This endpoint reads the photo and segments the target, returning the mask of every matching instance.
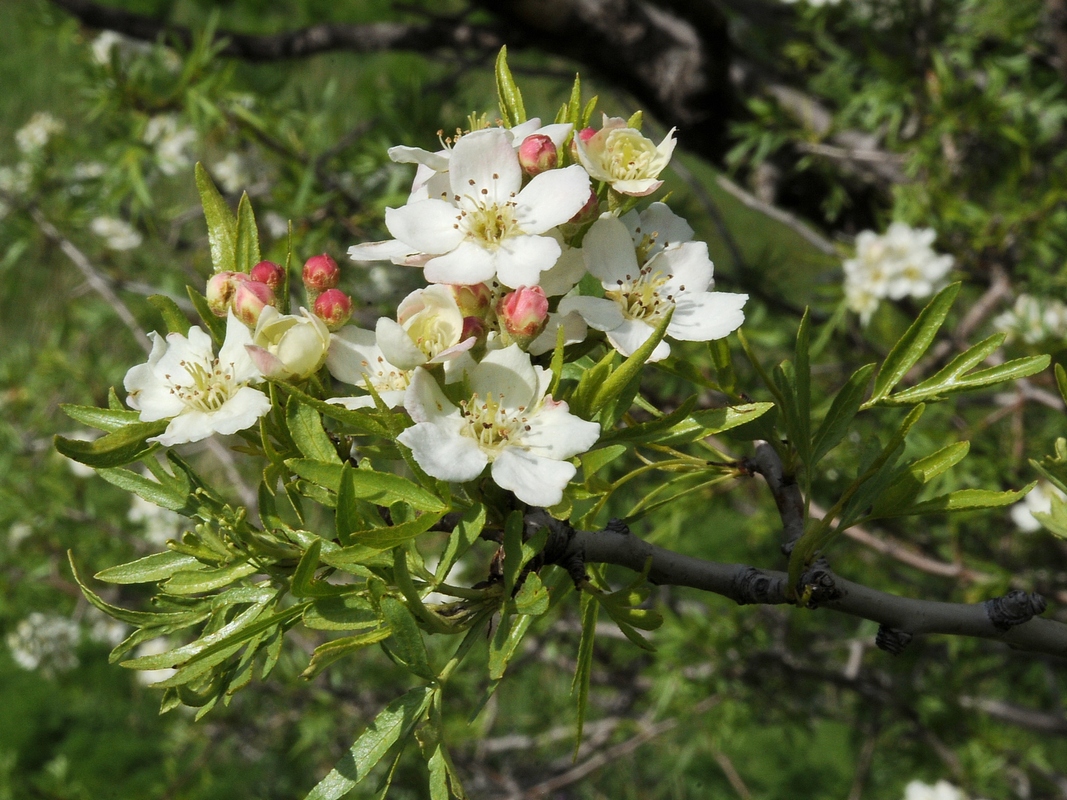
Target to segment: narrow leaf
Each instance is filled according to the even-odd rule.
[[[299,676],[306,679],[313,678],[334,662],[369,645],[382,641],[391,635],[390,629],[386,627],[351,636],[336,639],[315,648],[308,666]]]
[[[504,45],[499,52],[496,60],[495,71],[499,105],[502,117],[507,127],[513,127],[526,121],[526,114],[520,90],[514,80],[507,62],[507,49]]]
[[[576,670],[572,685],[572,694],[576,697],[577,713],[577,722],[575,758],[581,743],[588,698],[592,666],[592,661],[596,624],[600,605],[592,594],[583,591],[581,598],[582,632],[578,652]]]
[[[832,402],[829,410],[819,426],[814,436],[811,457],[813,466],[842,441],[863,400],[875,366],[870,364],[859,368],[837,394]]]
[[[190,498],[128,469],[114,468],[98,468],[97,474],[112,484],[137,495],[152,504],[172,511],[179,512],[188,509]]]
[[[237,271],[248,274],[261,259],[259,238],[254,215],[247,192],[243,192],[238,205],[236,235],[236,257]]]
[[[326,433],[319,412],[313,408],[303,403],[296,397],[291,395],[286,405],[286,423],[293,440],[302,454],[308,458],[323,462],[340,465],[341,461],[333,444]]]
[[[176,572],[197,567],[200,563],[194,557],[171,551],[151,555],[128,563],[103,570],[94,576],[98,580],[115,584],[131,584],[148,583],[167,579]]]
[[[187,335],[191,323],[172,298],[159,294],[148,296],[148,300],[160,313],[168,332]]]
[[[588,414],[594,414],[608,402],[618,397],[629,382],[637,376],[656,347],[665,335],[674,311],[672,307],[659,322],[650,337],[612,373],[603,382],[596,385],[595,392],[587,410]]]
[[[382,613],[391,630],[391,636],[387,643],[391,653],[415,674],[427,680],[434,680],[437,674],[431,667],[422,634],[411,612],[403,603],[390,596],[381,600]]]
[[[53,438],[56,450],[66,457],[92,467],[118,467],[137,460],[155,448],[155,444],[148,443],[146,439],[163,434],[168,424],[167,419],[154,422],[138,422],[127,425],[91,442],[69,439],[58,435]]]
[[[96,429],[111,432],[115,431],[139,421],[140,412],[132,410],[118,410],[68,404],[61,404],[61,408],[66,415],[75,420]]]
[[[222,196],[218,191],[204,167],[198,162],[195,167],[195,178],[207,224],[211,257],[215,272],[230,271],[238,271],[236,260],[237,228],[237,221],[233,213]]]

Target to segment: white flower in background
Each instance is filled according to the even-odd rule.
[[[495,278],[509,287],[537,285],[542,272],[551,268],[562,254],[560,244],[546,233],[573,217],[589,199],[589,176],[577,165],[541,173],[523,187],[523,173],[509,135],[504,129],[491,128],[464,135],[451,151],[448,174],[450,187],[447,199],[425,199],[386,212],[385,224],[396,240],[352,246],[348,254],[356,261],[392,260],[396,263],[423,264],[426,278],[430,283],[474,284]]]
[[[142,138],[145,143],[152,146],[161,172],[167,175],[173,175],[193,164],[188,149],[197,141],[197,133],[192,127],[180,125],[177,115],[170,114],[152,116],[147,122]]]
[[[124,379],[128,406],[140,412],[141,421],[171,420],[165,432],[149,441],[157,441],[166,446],[199,441],[213,434],[232,434],[249,427],[270,410],[271,402],[265,394],[249,385],[262,381],[262,376],[244,347],[252,342],[248,328],[229,312],[227,323],[227,334],[218,356],[214,356],[210,337],[198,327],[191,327],[187,337],[173,332],[164,338],[152,331],[153,348],[147,362],[129,369]]]
[[[300,309],[300,315],[283,315],[273,306],[265,306],[259,316],[248,352],[264,377],[275,380],[297,381],[305,379],[318,371],[325,361],[330,345],[330,332],[323,321],[305,309]]]
[[[214,163],[212,167],[212,174],[226,193],[235,194],[249,185],[251,181],[244,158],[236,152],[230,152],[220,160]]]
[[[269,211],[262,216],[262,222],[270,237],[274,239],[281,239],[287,237],[288,233],[288,220],[280,214],[274,211]]]
[[[21,162],[14,167],[0,166],[0,195],[8,195],[13,198],[21,196],[28,192],[32,179],[33,168],[29,162]],[[10,212],[10,204],[0,197],[0,220]]]
[[[72,167],[70,176],[72,180],[79,181],[84,181],[96,179],[101,177],[106,173],[107,169],[106,165],[100,162],[78,162]]]
[[[139,41],[110,30],[105,30],[95,37],[90,46],[95,62],[105,66],[110,64],[112,50],[117,48],[121,57],[129,57],[133,55],[145,54],[152,51],[152,45],[148,43]]]
[[[899,300],[905,297],[924,298],[930,296],[939,286],[952,268],[953,258],[948,255],[938,255],[931,247],[937,233],[931,229],[914,229],[904,223],[893,222],[883,236],[870,231],[863,231],[856,237],[856,256],[844,262],[846,304],[850,309],[861,316],[862,323],[866,325],[881,299]]]
[[[708,291],[712,283],[713,267],[704,242],[687,241],[693,230],[659,203],[628,223],[605,214],[586,233],[582,249],[589,272],[599,279],[605,291],[605,297],[571,296],[561,300],[558,311],[563,314],[578,312],[590,327],[605,332],[613,347],[626,356],[630,355],[650,338],[655,328],[669,310],[675,309],[665,335],[683,341],[706,341],[722,338],[738,328],[744,320],[743,308],[748,295]],[[657,361],[669,356],[670,345],[661,340],[648,360]]]
[[[129,633],[129,628],[125,623],[108,616],[94,607],[89,607],[86,620],[89,624],[87,633],[90,639],[113,648],[123,641]]]
[[[331,335],[331,344],[326,363],[331,374],[339,381],[364,389],[371,386],[389,408],[403,406],[406,389],[411,382],[412,370],[398,367],[387,360],[377,342],[375,333],[353,326],[348,326]],[[332,398],[328,402],[352,409],[374,407],[374,400],[369,394],[365,396]]]
[[[578,158],[592,179],[609,183],[612,189],[624,195],[646,196],[657,190],[664,182],[657,178],[669,162],[676,144],[674,133],[676,129],[672,128],[658,146],[635,129],[627,127],[626,121],[621,118],[612,118],[604,114],[602,128],[591,134],[581,133],[575,137]]]
[[[33,114],[27,123],[15,133],[15,140],[19,150],[26,155],[35,153],[45,147],[50,139],[64,130],[64,123],[48,112],[38,112]]]
[[[174,648],[174,644],[164,637],[160,637],[145,642],[138,647],[133,654],[134,659],[147,656],[160,655]],[[146,686],[166,680],[174,675],[177,670],[173,667],[153,670],[136,670],[135,677],[138,682]]]
[[[144,538],[147,543],[157,547],[164,547],[169,539],[178,539],[182,532],[185,522],[182,516],[173,511],[156,505],[135,494],[132,499],[130,508],[127,513],[127,520],[133,523],[143,525]]]
[[[1040,529],[1042,525],[1034,516],[1034,512],[1041,513],[1049,513],[1051,509],[1052,499],[1057,498],[1062,501],[1067,500],[1067,496],[1051,483],[1042,479],[1021,501],[1011,506],[1010,511],[1011,519],[1020,530],[1027,533],[1031,533]]]
[[[1038,344],[1047,340],[1067,340],[1067,304],[1053,298],[1041,298],[1027,294],[1021,294],[1016,300],[1012,309],[997,316],[992,320],[992,325],[995,330],[1008,334],[1006,341],[1019,339],[1028,344]]]
[[[7,544],[12,549],[16,549],[22,541],[33,535],[33,528],[30,524],[23,522],[16,522],[8,529]]]
[[[401,145],[389,148],[388,153],[393,162],[418,165],[408,202],[433,198],[447,199],[449,192],[448,172],[453,143],[463,137],[459,134],[456,140],[450,139],[442,142],[445,146],[440,150],[432,152],[420,148]],[[535,117],[511,128],[497,128],[510,138],[513,148],[518,149],[527,137],[537,135],[546,136],[559,148],[571,132],[573,126],[568,123],[559,123],[541,126],[540,119]]]
[[[931,786],[920,781],[915,780],[908,783],[905,789],[904,800],[966,800],[966,795],[959,789],[946,781],[942,780]]]
[[[79,664],[75,651],[81,636],[80,627],[69,618],[57,615],[32,612],[16,626],[15,630],[7,634],[6,641],[13,658],[18,665],[27,670],[41,670],[46,676],[72,669]]]
[[[92,220],[90,224],[90,230],[95,234],[105,240],[105,245],[110,249],[122,251],[136,248],[142,243],[143,237],[134,227],[124,220],[110,217],[99,217]]]
[[[813,7],[821,7],[840,4],[841,0],[803,0]],[[798,2],[798,0],[783,0],[781,1],[787,4],[794,4]]]
[[[546,507],[560,503],[564,488],[577,471],[568,459],[589,449],[599,437],[600,426],[570,414],[567,404],[545,396],[552,375],[549,371],[533,365],[528,354],[515,345],[491,352],[467,374],[472,395],[457,407],[446,398],[430,371],[416,369],[404,404],[416,425],[403,431],[397,440],[411,449],[415,459],[427,473],[442,480],[461,482],[476,479],[489,464],[493,481],[527,504]]]

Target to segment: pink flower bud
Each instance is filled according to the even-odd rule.
[[[212,313],[219,317],[226,316],[237,287],[241,283],[248,280],[248,276],[243,273],[224,271],[216,274],[208,281],[206,289],[206,298]]]
[[[586,203],[569,221],[569,223],[580,224],[594,220],[599,216],[599,199],[595,191],[591,190],[589,199]]]
[[[523,347],[540,334],[546,326],[548,317],[548,300],[541,286],[524,287],[520,286],[500,299],[497,305],[497,315],[502,328]]]
[[[340,271],[336,262],[327,253],[310,257],[305,263],[302,274],[303,282],[308,291],[312,293],[319,293],[336,287],[339,281]]]
[[[557,147],[548,136],[541,134],[534,134],[525,138],[518,149],[519,162],[523,170],[530,176],[534,176],[556,167],[558,160]]]
[[[578,163],[579,161],[576,142],[579,138],[584,143],[588,142],[592,137],[596,135],[597,131],[591,127],[587,127],[575,133],[570,142],[570,154],[573,162]]]
[[[232,305],[235,316],[246,325],[250,327],[255,327],[263,308],[267,306],[273,306],[275,302],[275,296],[273,291],[267,284],[249,280],[239,282],[233,296]]]
[[[283,267],[275,263],[268,261],[261,261],[254,266],[250,273],[251,280],[268,285],[272,290],[277,291],[284,286],[285,275],[285,271]]]
[[[470,285],[453,285],[449,287],[460,311],[464,317],[473,316],[484,317],[493,300],[493,293],[491,288],[485,283]]]
[[[463,341],[473,337],[480,341],[484,340],[487,332],[484,320],[476,316],[468,316],[463,318],[463,325],[460,340]]]
[[[324,321],[330,331],[335,331],[341,328],[352,315],[352,300],[340,290],[331,288],[321,293],[314,302],[314,314]]]

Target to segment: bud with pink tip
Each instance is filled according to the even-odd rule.
[[[353,308],[351,298],[343,292],[337,289],[331,288],[321,293],[314,302],[314,314],[325,322],[329,331],[335,331],[341,328],[351,317]]]
[[[336,262],[328,254],[321,254],[309,258],[305,263],[302,274],[303,283],[310,294],[316,295],[327,290],[335,288],[339,284],[340,271]]]
[[[464,341],[472,337],[479,341],[484,341],[486,337],[487,332],[485,323],[483,319],[477,316],[467,316],[463,318],[463,325],[460,340]]]
[[[283,267],[273,262],[267,261],[261,261],[254,266],[250,272],[250,276],[251,280],[268,285],[272,290],[276,292],[283,287],[285,276],[285,271]]]
[[[472,285],[453,285],[449,286],[461,314],[465,317],[475,316],[484,318],[493,301],[493,291],[485,282]]]
[[[520,165],[527,175],[534,176],[555,168],[558,161],[557,149],[550,137],[542,134],[532,134],[524,139],[518,149],[518,154]]]
[[[580,139],[584,143],[589,141],[597,132],[593,127],[588,127],[574,133],[569,145],[571,160],[577,164],[579,160],[576,141]]]
[[[583,224],[594,220],[598,217],[600,212],[599,199],[595,190],[591,190],[589,198],[586,203],[568,222],[572,224]]]
[[[248,276],[243,273],[224,271],[214,274],[207,284],[206,291],[206,299],[213,314],[219,317],[226,317],[238,285],[248,280]]]
[[[499,321],[505,340],[509,338],[517,343],[524,348],[543,331],[547,323],[549,306],[544,290],[540,286],[520,287],[500,298],[496,309]]]
[[[248,327],[254,328],[264,307],[275,305],[275,294],[267,284],[249,280],[245,280],[239,283],[233,296],[232,305],[235,316]]]

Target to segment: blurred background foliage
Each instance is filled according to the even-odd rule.
[[[143,351],[68,254],[64,241],[79,250],[146,331],[162,327],[145,295],[164,292],[179,300],[210,273],[206,233],[192,177],[192,162],[202,160],[232,202],[246,188],[256,207],[267,258],[284,261],[287,222],[292,221],[297,259],[384,237],[383,210],[406,200],[412,168],[390,162],[385,149],[398,142],[434,149],[438,134],[464,125],[469,112],[496,114],[490,52],[457,55],[331,53],[263,64],[217,57],[206,30],[271,33],[320,22],[402,21],[462,11],[463,4],[237,0],[124,0],[121,7],[187,25],[200,37],[188,52],[106,36],[43,0],[0,4],[0,344],[0,629],[9,645],[0,651],[0,799],[298,798],[323,775],[377,710],[403,690],[386,655],[370,648],[308,683],[297,678],[319,638],[313,630],[294,636],[276,673],[196,723],[182,710],[158,717],[158,693],[106,660],[118,631],[82,600],[64,562],[69,548],[89,572],[158,550],[179,524],[63,459],[51,449],[52,434],[77,432],[58,404],[102,405]],[[782,26],[760,25],[739,0],[720,5],[739,51],[766,76],[788,76],[833,111],[829,129],[805,124],[774,91],[741,96],[729,119],[730,148],[720,165],[681,151],[669,180],[672,202],[711,247],[718,288],[751,292],[745,331],[769,365],[788,354],[805,304],[830,332],[815,369],[826,397],[858,366],[882,357],[920,305],[884,303],[866,329],[842,306],[841,264],[856,233],[896,219],[935,229],[965,283],[955,325],[984,297],[996,267],[1011,279],[990,310],[1006,306],[1013,292],[1067,297],[1065,86],[1043,47],[1048,8],[1036,0],[847,0],[838,6],[750,4]],[[648,655],[606,627],[596,646],[590,715],[574,770],[571,683],[579,632],[576,603],[540,620],[501,688],[471,721],[487,686],[473,674],[456,678],[449,704],[452,753],[473,797],[516,797],[535,786],[559,798],[899,798],[909,780],[948,778],[976,797],[1067,797],[1063,662],[978,641],[930,637],[894,658],[873,648],[875,625],[828,613],[745,606],[685,589],[661,588],[653,597],[666,618]],[[915,558],[893,559],[860,541],[843,542],[833,553],[836,572],[908,596],[976,601],[1014,587],[1040,590],[1057,606],[1067,595],[1067,550],[1049,534],[1021,534],[1003,511],[924,521],[888,520],[872,538],[897,543]],[[1052,385],[1040,376],[1009,397],[978,397],[932,408],[910,444],[919,453],[968,438],[973,453],[939,488],[1017,488],[1033,478],[1026,459],[1043,455],[1064,428],[1062,410],[1032,399]],[[634,526],[648,540],[698,557],[780,567],[777,515],[761,484],[747,481],[690,493]],[[581,64],[535,49],[513,52],[512,65],[532,114],[553,118]],[[419,283],[415,270],[349,267],[342,288],[360,299],[359,320],[369,325]],[[868,147],[911,179],[873,184],[832,153],[832,135],[845,129],[865,132]],[[814,495],[833,500],[858,457],[893,412],[884,412],[823,462]],[[629,117],[636,100],[603,76],[582,76],[607,113]],[[243,496],[241,469],[208,447],[190,446],[188,455]],[[426,777],[414,758],[402,760],[389,797],[423,798]],[[683,382],[662,378],[644,388],[667,411],[680,401]],[[657,484],[652,476],[617,494],[608,512],[621,515]],[[782,222],[736,184],[806,220],[804,228]],[[681,348],[689,363],[711,376],[709,351],[696,343]],[[44,145],[25,147],[27,124],[51,130]],[[767,400],[738,357],[741,390]],[[131,586],[112,596],[132,608],[142,599]],[[654,139],[675,122],[649,119]],[[609,481],[625,473],[618,462],[600,475]],[[1016,341],[1012,349],[1038,353],[1037,344]],[[374,797],[373,779],[352,795]],[[969,334],[988,333],[988,313]],[[1040,342],[1060,355],[1063,338]]]

